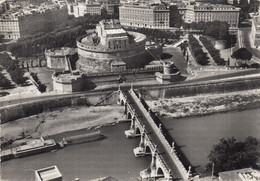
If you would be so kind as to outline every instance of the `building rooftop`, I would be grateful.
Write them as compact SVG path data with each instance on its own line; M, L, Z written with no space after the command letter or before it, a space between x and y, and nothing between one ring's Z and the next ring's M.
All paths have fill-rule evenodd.
M35 171L36 177L37 175L39 179L40 177L40 180L45 181L51 180L52 179L61 178L62 176L57 167L58 166L53 166L49 167L38 170Z
M219 180L224 181L260 181L260 172L257 170L250 168L244 168L246 169L241 169L229 171L221 172L219 174Z
M206 10L219 11L226 11L224 10L231 11L238 11L241 9L239 8L231 5L215 4L200 3L196 3L198 4L194 5L194 10L203 10L208 11Z
M76 53L75 50L75 49L67 47L61 47L63 48L54 49L50 49L45 51L45 54L49 56L63 56L72 55Z
M30 15L36 13L43 13L48 10L55 9L60 9L60 7L54 4L53 4L44 3L39 6L29 5L26 6L18 5L9 10L0 16L0 19L6 19L17 18L15 17Z
M121 29L113 29L105 30L106 34L109 35L123 34L126 34L126 31L124 29L120 28Z

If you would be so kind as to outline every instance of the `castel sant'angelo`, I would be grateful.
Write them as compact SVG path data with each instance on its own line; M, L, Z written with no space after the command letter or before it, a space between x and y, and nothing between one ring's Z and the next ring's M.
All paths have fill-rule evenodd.
M91 30L87 31L87 34L77 39L77 43L79 59L77 63L77 68L85 72L96 72L110 70L113 65L118 65L122 66L126 68L137 68L143 65L141 61L145 56L146 53L145 48L146 36L140 33L131 31L127 31L123 29L118 20L110 19L112 20L104 20L100 21L97 25L95 30Z

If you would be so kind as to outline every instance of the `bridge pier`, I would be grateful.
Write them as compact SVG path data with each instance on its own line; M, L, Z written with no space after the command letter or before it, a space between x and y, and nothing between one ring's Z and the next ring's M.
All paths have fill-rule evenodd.
M135 157L145 156L147 153L146 154L145 143L145 135L144 131L141 135L141 139L138 147L137 147L133 150Z
M146 169L140 172L140 177L142 181L148 181L152 179L154 180L167 181L172 181L173 179L171 175L170 170L166 170L161 168L162 165L160 165L161 163L158 158L159 156L157 152L157 150L153 150L155 151L152 154L152 160L150 166Z
M131 123L130 130L126 130L125 132L126 138L132 138L137 137L141 135L141 131L140 129L136 124L136 119L134 116L131 120Z

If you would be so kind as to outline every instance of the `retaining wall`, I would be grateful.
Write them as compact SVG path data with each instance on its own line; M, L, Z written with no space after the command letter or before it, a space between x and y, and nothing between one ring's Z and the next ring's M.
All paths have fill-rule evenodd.
M20 118L26 117L48 111L52 111L56 109L64 107L83 106L90 106L98 104L101 105L116 104L117 98L118 100L118 95L116 94L110 95L114 92L101 92L97 93L93 93L83 94L75 96L66 96L55 98L50 98L43 100L39 100L8 106L0 108L0 116L1 124L8 122L13 121ZM105 98L108 97L107 99Z
M255 89L259 89L260 87L260 77L256 78L251 77L253 78L248 78L229 80L224 81L226 82L220 81L208 81L196 83L190 83L180 84L167 88L159 88L139 89L139 90L142 94L142 95L146 100L153 99L164 98L168 98L180 96L192 96L201 94L212 93L223 93L239 91Z

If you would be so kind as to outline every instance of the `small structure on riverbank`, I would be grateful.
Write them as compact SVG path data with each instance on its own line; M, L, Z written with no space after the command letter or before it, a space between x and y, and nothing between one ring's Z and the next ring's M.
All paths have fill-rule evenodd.
M181 77L180 72L175 65L171 62L163 62L163 73L157 72L155 73L156 79L158 82L163 83L169 83L174 82L180 80Z
M62 181L62 175L56 165L54 166L53 166L41 169L35 171L35 181Z
M53 90L58 92L67 93L77 92L82 90L83 86L83 73L82 73L78 71L64 71L62 72L56 72L52 75L53 83Z

